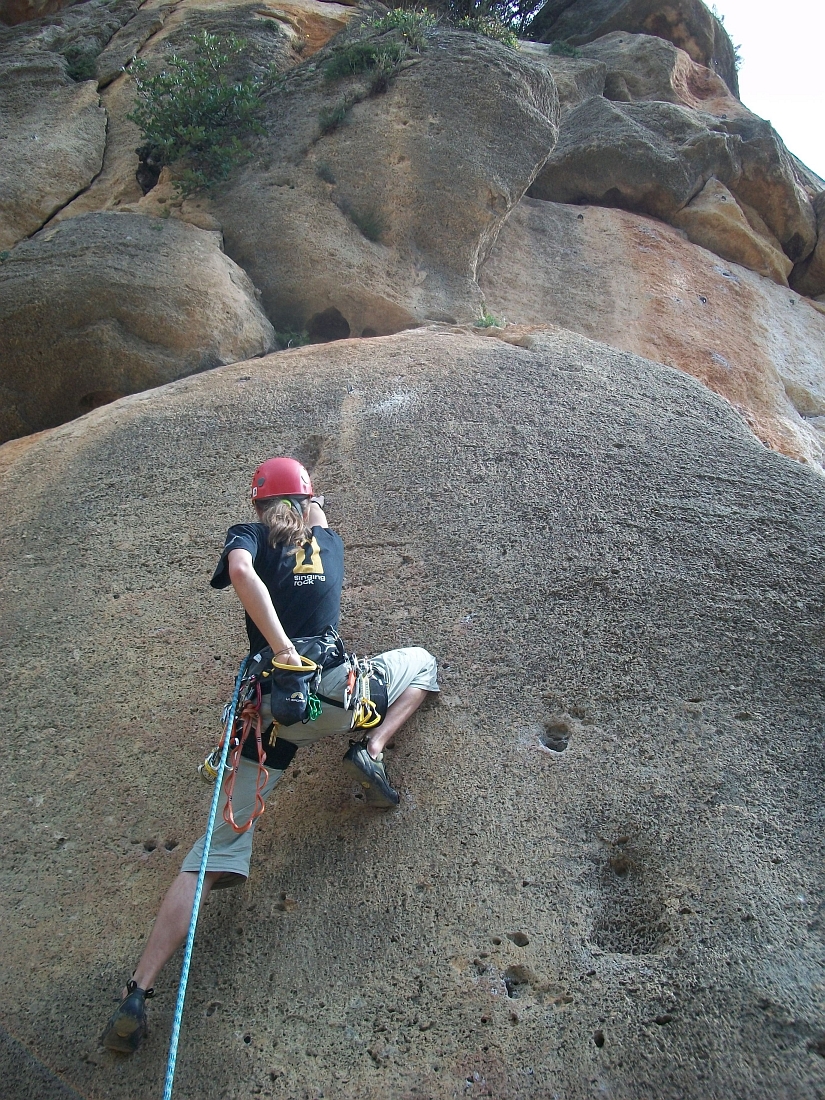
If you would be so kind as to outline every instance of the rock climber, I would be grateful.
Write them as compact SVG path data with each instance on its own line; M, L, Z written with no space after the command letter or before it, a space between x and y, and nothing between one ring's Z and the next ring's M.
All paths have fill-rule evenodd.
M279 664L298 667L302 662L295 644L338 630L345 551L341 537L328 526L321 496L316 496L307 470L295 459L281 456L264 461L254 472L251 497L258 521L231 526L211 583L217 590L232 586L244 607L251 654L269 646ZM343 766L365 789L367 801L377 807L397 807L400 797L389 781L382 751L430 692L438 692L436 660L425 648L411 647L384 652L371 662L385 686L387 707L384 719L361 740L351 742ZM180 873L168 889L139 962L122 992L123 1000L107 1024L101 1040L108 1049L126 1054L136 1051L147 1033L145 1000L153 995L156 976L187 936L205 839L201 836L184 859ZM265 801L298 749L324 736L350 730L351 712L343 707L349 667L342 656L339 663L325 664L318 689L323 709L315 720L278 729L274 747L266 743L265 780L261 789L257 746L249 738L237 763L230 806L236 825L242 828L254 815L257 789ZM242 885L248 876L255 822L242 832L221 817L227 800L228 772L223 784L202 893L204 901L211 889ZM273 727L268 695L263 694L260 707L261 723L265 733Z

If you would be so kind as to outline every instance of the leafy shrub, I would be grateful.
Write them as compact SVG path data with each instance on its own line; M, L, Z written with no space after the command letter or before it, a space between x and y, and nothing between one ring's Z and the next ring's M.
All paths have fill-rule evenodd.
M183 167L175 186L182 194L190 194L224 179L249 156L245 143L252 135L264 131L258 116L262 104L261 95L274 84L274 72L265 78L250 76L233 80L229 71L242 55L246 42L232 34L222 39L205 31L195 38L194 61L175 54L170 56L167 68L154 76L146 76L147 64L140 60L133 62L129 70L136 76L137 106L128 116L142 131L144 143L137 151L142 161L158 171L164 166L183 162Z
M412 49L418 52L424 48L426 31L436 26L438 19L430 12L425 10L398 8L392 8L383 16L374 18L370 24L372 30L376 33L383 33L389 31L399 31L407 45Z
M484 15L475 14L462 17L454 23L457 28L479 34L515 49L518 49L518 38L513 29L496 16L490 14Z
M550 53L555 55L574 58L579 58L582 56L581 51L567 42L562 40L557 40L552 43L550 47Z

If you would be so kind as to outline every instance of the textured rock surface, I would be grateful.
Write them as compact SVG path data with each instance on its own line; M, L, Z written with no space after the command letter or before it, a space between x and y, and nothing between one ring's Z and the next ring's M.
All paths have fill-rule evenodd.
M728 189L717 180L711 179L697 196L685 207L672 216L671 224L685 231L690 240L723 258L740 264L782 285L788 286L788 277L794 265L783 252L778 240L772 235L756 212L751 210L751 219L755 224L751 225L745 212Z
M815 250L811 256L793 271L792 285L800 292L815 297L825 292L825 191L821 191L813 201L813 205L817 216L818 238Z
M0 0L0 24L14 25L39 18L61 10L66 5L65 0Z
M700 0L675 0L665 3L660 0L572 0L548 0L532 23L531 35L543 41L565 40L574 45L582 45L615 31L621 31L656 36L671 42L684 51L696 62L711 69L721 77L734 94L739 95L734 48L722 24Z
M797 182L790 157L770 124L754 116L721 118L668 102L616 103L594 96L566 114L557 145L530 191L531 196L557 202L589 202L620 206L667 220L690 201L712 176L722 181L737 196L755 208L793 261L808 257L816 242L816 220L810 200Z
M696 63L685 51L659 37L615 31L580 48L583 57L604 63L606 72L604 94L608 99L629 102L656 100L672 102L718 114L739 115L748 113L719 76L705 66Z
M572 108L593 96L600 96L604 93L605 81L607 69L603 61L562 56L552 53L550 45L528 41L521 41L519 47L521 54L537 61L549 69L555 83L562 115Z
M96 60L97 73L104 83L111 80L100 96L108 116L108 132L103 168L93 184L59 214L61 220L94 211L118 209L134 210L144 194L136 178L139 162L136 150L141 143L140 131L127 117L135 105L135 84L129 75L118 75L119 69L135 52L148 64L150 73L161 69L170 53L191 54L193 37L204 30L222 35L234 34L245 41L244 59L245 71L261 73L273 66L281 72L299 60L295 48L300 38L302 55L311 51L313 42L332 35L344 26L351 13L339 4L323 4L313 0L288 0L283 4L265 3L252 5L246 0L222 0L219 6L195 0L181 0L171 13L167 4L146 7L117 33ZM159 24L161 29L149 34Z
M510 217L479 279L491 313L517 324L554 324L688 372L734 404L766 445L818 466L825 457L822 417L825 413L825 377L822 370L825 318L798 295L681 239L673 229L650 219L611 209L560 205L525 199Z
M339 1100L476 1097L656 1100L814 1100L823 1087L822 892L821 648L825 483L810 471L760 447L723 402L683 375L563 332L525 339L523 347L450 331L315 347L221 369L128 400L1 452L3 668L8 695L0 907L5 928L0 1004L3 1027L84 1098L138 1100L161 1094L177 967L159 981L147 1047L129 1063L97 1050L98 1034L181 856L206 819L208 797L193 768L212 743L243 643L238 603L206 584L227 524L244 514L250 465L277 449L308 461L348 547L344 632L359 652L423 640L441 657L443 696L399 737L388 764L404 798L399 813L371 813L356 801L339 764L347 741L323 742L298 757L260 823L250 884L209 900L196 943L175 1083L180 1097L332 1096Z
M273 330L258 306L254 287L246 275L221 251L219 237L172 220L103 213L64 222L17 246L0 268L0 392L2 396L1 439L49 427L123 395L221 364L262 354L273 348Z
M55 55L34 53L18 56L0 40L0 226L0 248L7 249L39 229L45 221L89 184L101 167L106 137L106 114L101 108L95 82L75 83L67 77L62 59Z
M254 161L214 197L212 207L224 230L227 251L248 272L262 292L263 305L276 326L325 335L384 334L423 320L472 319L481 313L481 296L475 280L476 269L510 210L517 203L555 144L559 105L548 70L506 46L463 32L438 30L430 36L426 50L403 68L385 93L358 101L335 132L320 134L320 114L366 93L362 77L330 83L321 70L296 70L275 102Z

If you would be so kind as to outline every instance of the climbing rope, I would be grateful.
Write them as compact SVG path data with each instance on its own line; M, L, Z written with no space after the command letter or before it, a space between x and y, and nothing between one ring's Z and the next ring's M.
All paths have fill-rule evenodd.
M218 767L211 807L204 840L204 845L193 904L192 914L187 937L171 1035L163 1100L170 1100L175 1073L178 1043L192 952L208 858L222 784L222 780L235 722L235 715L245 672L250 660L249 656L242 661L237 677L223 737L222 753Z

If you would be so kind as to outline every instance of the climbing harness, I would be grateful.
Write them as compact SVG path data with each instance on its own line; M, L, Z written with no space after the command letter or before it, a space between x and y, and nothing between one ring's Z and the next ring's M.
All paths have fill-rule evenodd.
M237 833L247 832L266 809L263 794L268 777L261 710L262 694L268 694L273 721L268 737L268 748L274 748L280 726L316 720L323 711L315 689L320 678L320 668L314 661L302 656L300 667L277 662L270 647L252 656L241 686L240 707L231 727L227 727L230 745L226 768L228 775L224 788L226 798L222 819ZM249 819L240 826L235 819L233 800L240 759L253 733L256 752L254 759L257 765L254 805ZM223 747L223 741L206 758L197 770L206 782L214 782L218 778L214 760Z
M215 786L206 831L187 938L172 1028L164 1089L163 1100L170 1100L174 1081L179 1037L194 940L211 842L220 794L221 781L230 745L230 731L233 727L243 680L251 658L247 657L242 661L236 680L232 701L225 716L225 725L220 757L217 762Z

